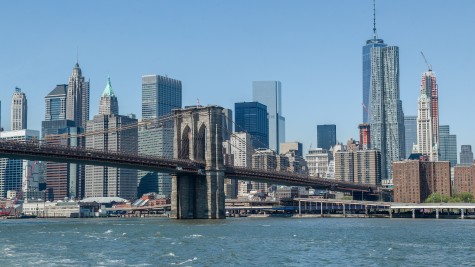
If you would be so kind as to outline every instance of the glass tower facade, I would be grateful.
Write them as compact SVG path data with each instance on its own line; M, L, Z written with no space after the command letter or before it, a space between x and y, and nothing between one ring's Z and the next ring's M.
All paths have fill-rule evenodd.
M45 121L64 120L66 119L66 103L67 87L66 83L61 85L57 85L45 98Z
M399 50L397 46L371 47L371 73L370 96L370 109L369 118L371 130L371 144L374 149L380 150L381 154L381 169L382 179L392 179L392 162L405 158L405 143L404 116L402 108L402 101L400 100L399 81Z
M280 148L280 143L285 142L285 119L282 114L281 81L253 81L253 101L258 102L263 104L267 107L269 126L269 148L272 149L278 153Z
M317 148L321 148L327 150L328 152L332 146L336 145L336 125L317 125Z
M461 146L460 159L460 164L463 165L471 165L474 163L473 160L473 154L472 150L471 145L463 145Z
M265 105L258 102L243 102L239 103L235 103L235 132L246 132L250 134L251 138L252 147L256 149L259 148L269 148L269 125L267 109Z
M158 75L146 75L142 77L142 118L147 119L160 117L171 113L172 109L182 108L182 86L181 81Z
M439 160L442 161L450 161L451 166L453 166L457 165L457 140L456 135L450 134L450 129L449 125L440 125L439 128Z
M409 158L410 154L411 154L413 149L413 145L417 145L417 116L404 116L405 136L405 145L406 159Z
M371 77L371 67L372 63L371 56L371 49L377 47L385 47L387 46L382 39L374 38L366 41L366 45L362 47L363 59L363 100L362 104L363 118L363 123L369 123L370 113L370 99Z

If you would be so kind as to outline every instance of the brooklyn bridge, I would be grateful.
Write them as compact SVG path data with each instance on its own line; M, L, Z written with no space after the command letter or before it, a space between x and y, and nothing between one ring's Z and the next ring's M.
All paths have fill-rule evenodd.
M376 197L381 193L381 189L374 185L359 184L315 177L283 171L271 171L225 165L222 148L223 138L223 108L218 106L209 106L205 107L193 107L175 110L172 117L174 133L173 146L173 158L165 158L139 154L107 151L61 146L35 141L30 142L10 141L0 141L0 157L22 159L83 164L152 171L172 174L172 217L179 219L210 218L225 218L225 205L224 182L225 178L272 183L270 184L300 186L344 192L351 192L369 198Z

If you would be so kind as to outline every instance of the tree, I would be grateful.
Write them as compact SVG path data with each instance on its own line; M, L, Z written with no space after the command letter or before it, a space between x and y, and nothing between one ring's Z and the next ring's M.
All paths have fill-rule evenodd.
M424 202L427 203L445 203L449 202L449 197L441 194L442 193L435 192L431 194L430 194Z
M454 194L454 195L450 200L450 202L459 203L471 203L475 202L475 200L472 194L467 192L461 192L463 193Z

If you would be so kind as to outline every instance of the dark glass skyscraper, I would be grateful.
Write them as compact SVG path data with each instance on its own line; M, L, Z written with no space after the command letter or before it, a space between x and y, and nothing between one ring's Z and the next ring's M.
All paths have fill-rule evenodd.
M240 132L244 131L250 134L253 148L269 148L269 126L267 108L265 105L258 102L243 102L239 103L235 103L235 131Z
M336 145L336 125L317 125L317 146L318 148L322 148L328 151L331 150L329 149L335 145Z

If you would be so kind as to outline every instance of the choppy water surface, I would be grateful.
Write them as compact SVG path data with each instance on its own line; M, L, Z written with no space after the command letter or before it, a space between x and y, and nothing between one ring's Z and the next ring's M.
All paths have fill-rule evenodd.
M0 220L0 266L168 266L172 265L189 266L293 266L340 265L352 266L363 265L379 266L383 265L394 266L446 266L475 265L475 220L354 219L320 218L240 218L221 220L199 220L179 221L161 218L139 219L55 219Z

